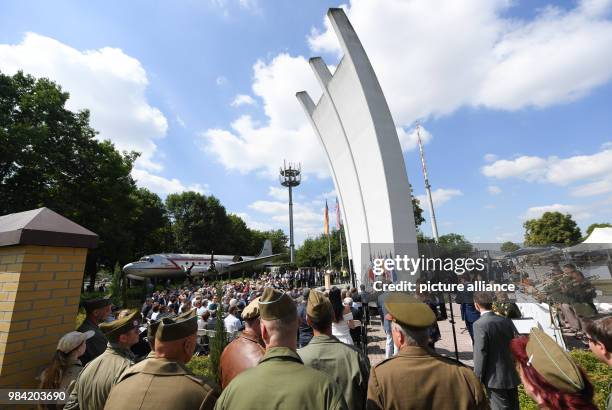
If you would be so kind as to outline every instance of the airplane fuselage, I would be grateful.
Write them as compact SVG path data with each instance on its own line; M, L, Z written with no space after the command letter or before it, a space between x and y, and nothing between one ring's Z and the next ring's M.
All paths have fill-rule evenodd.
M155 277L161 277L184 276L186 271L193 265L190 272L192 276L201 276L204 274L214 274L209 272L211 263L211 255L201 254L156 254L146 256L135 262L125 265L124 270L126 273L138 276ZM230 255L214 255L214 262L215 268L218 273L226 273L230 265L236 262L253 260L256 257L241 257L237 260L236 256Z

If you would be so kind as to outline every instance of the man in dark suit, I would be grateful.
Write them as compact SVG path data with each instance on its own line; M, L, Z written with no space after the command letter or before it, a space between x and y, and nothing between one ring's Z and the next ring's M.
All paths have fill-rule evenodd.
M474 338L474 371L477 376L487 388L492 410L503 409L519 410L518 387L520 381L516 372L509 345L516 332L512 321L492 312L493 294L486 292L476 292L474 296L474 305L481 315L479 319L473 324Z

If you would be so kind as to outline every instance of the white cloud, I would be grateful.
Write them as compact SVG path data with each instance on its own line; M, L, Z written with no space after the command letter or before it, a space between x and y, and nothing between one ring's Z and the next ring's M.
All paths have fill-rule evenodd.
M324 205L317 204L316 201L307 201L303 202L294 202L294 229L296 246L301 244L305 238L320 235L323 231L323 225ZM288 203L285 201L279 201L259 200L250 204L249 208L255 212L265 215L265 218L273 229L282 229L288 233L289 222L288 209ZM332 207L330 209L330 223L335 223Z
M539 218L546 212L559 212L565 214L570 214L576 220L582 220L591 217L591 214L588 209L584 206L573 205L557 204L550 205L530 207L522 217L524 219L532 219Z
M404 125L418 118L447 114L464 105L514 110L527 106L543 107L574 100L595 87L609 81L612 75L612 23L607 19L611 4L610 0L582 1L573 9L566 11L551 6L538 11L535 19L528 21L505 17L513 2L506 0L464 0L458 8L456 0L427 1L380 0L375 2L364 0L351 0L347 13L371 60L397 122ZM338 42L328 22L324 18L324 31L320 34L315 28L308 40L313 51L341 53Z
M484 155L484 161L488 163L496 161L498 158L498 156L494 154L488 153Z
M505 232L496 236L496 241L502 243L508 241L510 241L519 244L521 243L523 239L520 233L514 232Z
M574 8L566 11L551 7L537 11L536 17L529 21L506 17L513 2L506 0L464 0L458 8L456 0L429 1L425 0L404 1L400 0L352 0L346 9L375 69L397 126L403 151L415 147L414 139L402 129L411 127L416 119L448 114L463 106L470 106L512 110L530 106L543 107L575 100L593 88L609 81L612 74L612 23L607 18L612 0L582 1ZM226 168L275 176L277 166L283 158L303 161L305 174L312 173L322 177L329 175L323 151L294 95L296 91L307 90L316 102L321 92L305 57L279 54L268 62L258 61L254 67L253 93L262 100L266 119L262 124L255 124L249 117L237 119L226 129L209 129L202 133L208 145L206 149L215 154ZM322 32L313 29L308 41L313 54L323 52L339 53L338 41L325 17ZM242 124L240 131L235 126Z
M255 14L261 14L262 10L259 4L258 0L210 0L210 3L215 7L222 11L224 17L230 17L230 10L237 8L241 10L249 11Z
M249 228L262 231L267 231L275 229L273 226L268 223L256 221L252 219L252 218L249 214L242 212L233 213L240 217L246 224Z
M455 189L450 189L438 188L432 192L432 199L435 207L439 207L453 198L459 196L463 195L462 191ZM427 202L427 198L426 193L422 195L417 195L417 198L420 202L422 206L426 207Z
M231 103L230 105L233 107L238 107L242 105L254 105L257 103L256 102L250 95L238 94Z
M268 195L277 200L282 201L288 201L288 189L283 187L282 188L280 187L270 186L268 191Z
M494 195L500 194L503 191L497 186L492 185L487 187L488 191L488 192Z
M228 79L224 76L218 76L215 81L218 86L222 86L228 83Z
M80 51L49 37L33 33L27 33L21 43L16 45L0 44L0 69L6 74L13 74L20 70L38 77L47 77L61 85L64 90L71 94L66 107L71 110L90 109L92 127L100 132L99 139L110 139L119 150L134 150L142 153L136 165L149 170L161 170L163 166L154 160L157 148L154 140L165 137L168 126L167 120L160 110L150 105L146 97L148 82L146 71L138 60L125 54L121 49L106 47L95 50Z
M577 187L572 190L572 195L579 197L592 196L606 194L612 192L612 177L608 177L598 181L593 182Z
M138 185L144 187L161 196L165 196L169 194L178 193L185 191L194 191L203 194L207 193L208 189L208 185L193 184L186 186L179 180L175 178L169 179L156 175L154 175L145 170L139 169L132 169L132 176L136 181Z
M578 155L566 158L559 158L554 156L547 158L524 156L511 160L499 160L482 168L482 172L486 176L500 179L517 178L532 182L546 182L561 186L584 181L589 183L573 189L572 194L576 196L587 196L603 194L612 191L612 180L610 176L612 172L612 147L590 155Z
M546 172L546 168L548 164L547 160L542 158L530 156L522 156L513 160L499 160L489 165L483 167L482 171L485 176L501 179L516 177L529 181L533 181L542 179Z
M407 133L402 127L398 127L397 130L399 140L403 152L411 151L417 149L418 145L418 138L416 128L411 129L410 133ZM433 137L430 132L421 125L420 129L420 133L421 141L424 145L430 142Z
M332 191L325 192L319 195L317 195L317 199L322 199L321 204L324 204L323 200L330 200L333 199L334 201L337 196L337 193L335 189L330 190Z
M231 124L231 129L209 129L201 134L204 140L204 149L214 154L227 169L236 170L242 173L259 172L271 178L277 177L279 167L285 159L291 161L301 161L303 173L311 173L321 177L327 177L329 173L324 153L301 107L295 97L296 90L307 89L315 99L321 93L307 61L302 57L293 57L286 54L277 55L269 64L259 61L253 66L254 76L253 92L262 99L264 111L268 118L267 124L258 124L248 115L240 117Z
M186 128L186 124L185 123L180 116L176 115L175 119L178 124L183 128Z

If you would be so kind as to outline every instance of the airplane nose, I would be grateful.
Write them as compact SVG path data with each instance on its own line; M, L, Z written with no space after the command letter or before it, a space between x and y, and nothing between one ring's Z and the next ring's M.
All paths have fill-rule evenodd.
M129 263L125 265L122 270L126 273L130 273L130 272L134 271L134 265L133 263Z

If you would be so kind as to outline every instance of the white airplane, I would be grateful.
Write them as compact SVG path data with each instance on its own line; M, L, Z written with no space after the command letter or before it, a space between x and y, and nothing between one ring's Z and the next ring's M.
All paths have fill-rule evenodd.
M283 254L272 254L272 245L270 240L266 240L259 255L255 256L223 255L205 254L156 254L144 256L139 260L125 265L123 269L129 279L142 280L146 278L162 278L187 276L196 277L207 275L229 273L258 265L282 255Z

